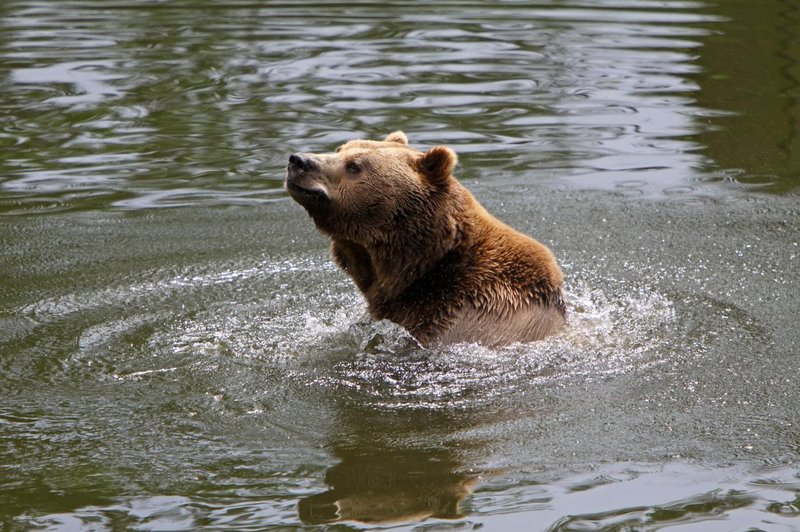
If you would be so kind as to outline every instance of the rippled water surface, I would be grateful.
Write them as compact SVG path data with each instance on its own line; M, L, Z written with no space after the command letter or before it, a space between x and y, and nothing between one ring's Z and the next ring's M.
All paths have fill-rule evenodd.
M413 2L222 3L218 2L7 1L0 4L0 526L6 530L204 529L359 528L534 530L800 530L800 332L800 81L800 10L792 0L665 1ZM417 147L448 143L461 155L457 174L491 212L552 247L566 274L570 323L566 332L542 342L493 350L470 344L421 350L399 326L369 320L354 286L330 261L325 240L281 187L287 155L297 150L326 151L353 137L378 137L402 128Z

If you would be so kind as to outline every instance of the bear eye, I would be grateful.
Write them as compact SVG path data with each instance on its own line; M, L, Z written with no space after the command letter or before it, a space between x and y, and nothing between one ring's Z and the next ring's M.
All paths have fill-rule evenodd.
M349 173L356 174L360 172L361 171L361 167L357 162L353 161L349 161L346 165L346 169Z

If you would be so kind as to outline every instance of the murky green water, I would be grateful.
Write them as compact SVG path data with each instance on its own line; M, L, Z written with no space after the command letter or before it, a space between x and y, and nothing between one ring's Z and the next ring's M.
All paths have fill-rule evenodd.
M509 530L800 530L800 199L800 7L793 0L633 1L225 3L221 2L5 1L0 6L0 520L3 530L200 529L254 530L323 526ZM280 187L288 154L298 150L325 151L355 136L379 137L403 128L417 147L446 142L460 153L459 177L494 214L552 246L567 276L571 322L566 333L543 342L494 350L468 345L420 351L392 324L369 322L353 285L328 259L326 242Z

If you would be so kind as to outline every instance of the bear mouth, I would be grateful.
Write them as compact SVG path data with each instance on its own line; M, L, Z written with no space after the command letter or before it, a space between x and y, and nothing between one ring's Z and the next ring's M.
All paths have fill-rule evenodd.
M287 179L285 185L286 189L293 198L300 203L310 202L330 202L330 197L326 189L321 185L303 186L292 180Z

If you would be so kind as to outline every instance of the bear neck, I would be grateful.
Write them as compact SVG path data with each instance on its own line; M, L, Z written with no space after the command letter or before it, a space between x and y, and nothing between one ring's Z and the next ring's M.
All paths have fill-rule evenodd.
M374 273L374 282L366 292L367 298L384 301L397 297L418 279L433 269L457 244L457 239L449 234L444 238L425 238L420 235L416 239L413 234L406 234L404 238L391 242L377 244L367 250Z
M454 195L451 191L447 201L441 207L444 212L431 218L430 213L409 212L402 214L394 230L385 232L386 237L363 246L369 258L374 279L368 288L362 290L370 304L381 304L396 298L412 285L417 280L436 268L439 263L454 250L468 244L470 222L465 212L469 199L466 195ZM424 223L408 223L409 220L424 220Z

